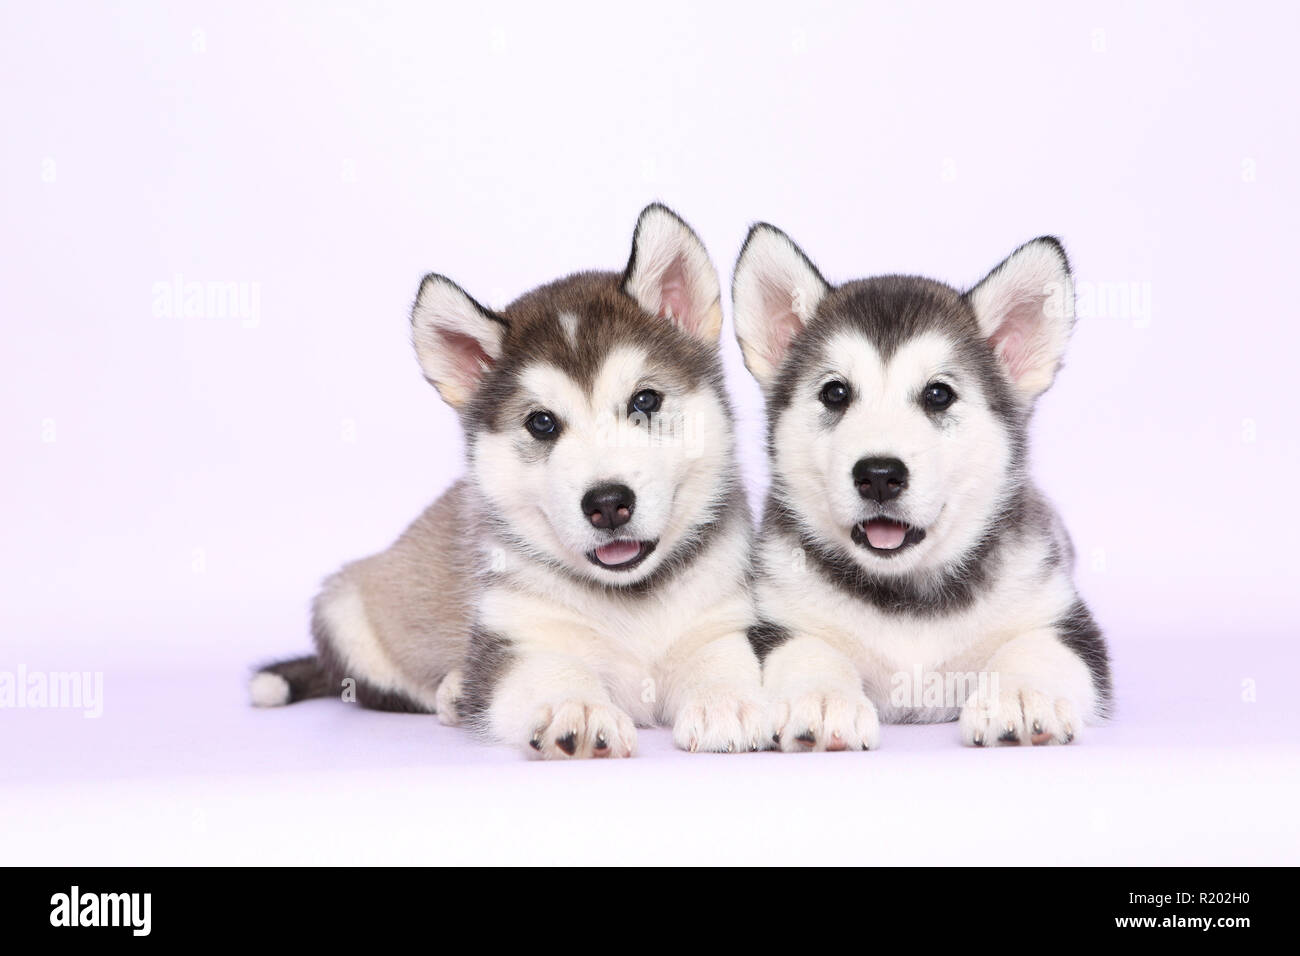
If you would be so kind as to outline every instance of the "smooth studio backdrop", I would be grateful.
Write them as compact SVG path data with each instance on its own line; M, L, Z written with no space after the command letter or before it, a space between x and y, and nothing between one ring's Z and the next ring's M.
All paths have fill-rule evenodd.
M0 669L101 672L104 713L0 709L0 781L15 809L0 824L16 862L605 859L609 860L1251 862L1296 859L1296 707L1295 308L1286 291L1298 257L1297 11L1288 4L1096 4L1083 11L1026 4L591 4L544 10L532 4L105 3L8 4L0 14L0 319L0 523ZM1080 280L1080 318L1064 371L1040 405L1034 431L1034 473L1065 515L1079 552L1079 585L1111 638L1120 696L1118 720L1069 749L961 751L954 728L889 728L874 755L702 757L674 754L664 733L643 733L644 760L629 766L537 767L420 718L359 712L328 700L269 714L245 707L246 667L307 646L306 607L320 578L345 561L385 546L461 469L458 422L417 372L406 316L421 275L441 271L492 307L571 270L623 267L637 211L658 198L700 232L725 286L748 224L761 218L785 228L833 282L880 272L919 272L966 287L1029 237L1062 238ZM739 360L727 302L724 350L754 504L765 485L761 396ZM1040 806L1051 838L1025 820L1025 806Z

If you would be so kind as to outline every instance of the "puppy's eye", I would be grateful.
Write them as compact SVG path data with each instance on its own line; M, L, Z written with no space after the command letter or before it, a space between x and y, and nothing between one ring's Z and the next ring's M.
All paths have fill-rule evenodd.
M644 389L635 394L628 403L628 414L640 413L648 415L658 411L662 404L662 396L654 390Z
M559 436L559 423L552 414L546 411L539 411L532 414L525 423L527 430L536 438L540 440L551 440Z
M830 409L839 409L847 405L851 395L849 387L842 381L834 380L826 384L821 391L820 399L825 406Z
M946 384L936 382L928 384L923 393L922 401L926 411L942 411L948 408L956 398L954 391Z

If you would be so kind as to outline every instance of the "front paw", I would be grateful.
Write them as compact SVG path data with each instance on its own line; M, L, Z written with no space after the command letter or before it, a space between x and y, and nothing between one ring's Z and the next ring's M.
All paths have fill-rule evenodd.
M752 694L742 691L721 690L694 695L681 707L673 724L673 739L678 748L692 752L743 752L770 749L773 730L767 720L766 708L757 693Z
M538 711L533 724L534 729L528 742L532 752L546 759L631 757L636 748L636 727L630 716L610 704L568 700L556 706L545 706Z
M880 724L875 706L862 692L848 692L810 693L778 699L774 707L775 743L784 752L863 750L877 749L880 739Z
M1054 743L1067 744L1076 739L1081 723L1071 702L1064 698L1054 698L1029 688L1012 688L990 696L974 695L969 699L960 714L959 725L963 743L978 747L1030 743L1036 745Z

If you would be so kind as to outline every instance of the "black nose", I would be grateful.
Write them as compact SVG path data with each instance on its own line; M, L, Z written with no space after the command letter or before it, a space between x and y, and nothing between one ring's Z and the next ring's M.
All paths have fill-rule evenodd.
M882 502L898 497L907 485L908 471L903 462L896 458L871 457L859 460L854 466L852 472L854 481L861 496L866 499Z
M595 528L602 529L615 529L625 524L631 519L635 504L635 493L623 484L603 484L591 488L582 498L581 505L584 513Z

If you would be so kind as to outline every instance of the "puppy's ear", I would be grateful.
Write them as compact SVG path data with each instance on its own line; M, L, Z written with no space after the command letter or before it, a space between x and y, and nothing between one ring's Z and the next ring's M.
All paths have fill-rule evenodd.
M421 283L411 315L414 348L425 376L434 385L446 402L459 409L470 399L486 373L500 357L507 325L504 319L481 306L454 283L441 275L429 274Z
M655 203L646 207L638 217L630 258L622 279L622 289L648 312L658 317L667 319L692 336L716 344L721 326L720 288L716 270L699 238L684 221L665 206Z
M751 228L736 265L732 289L735 327L747 367L764 388L770 386L783 362L790 343L815 313L829 286L809 259L785 233L764 222Z
M1034 399L1049 387L1061 363L1074 319L1074 290L1068 261L1062 245L1053 237L1040 237L1021 246L965 295L976 315L981 330L994 349L1007 375L1027 400Z

